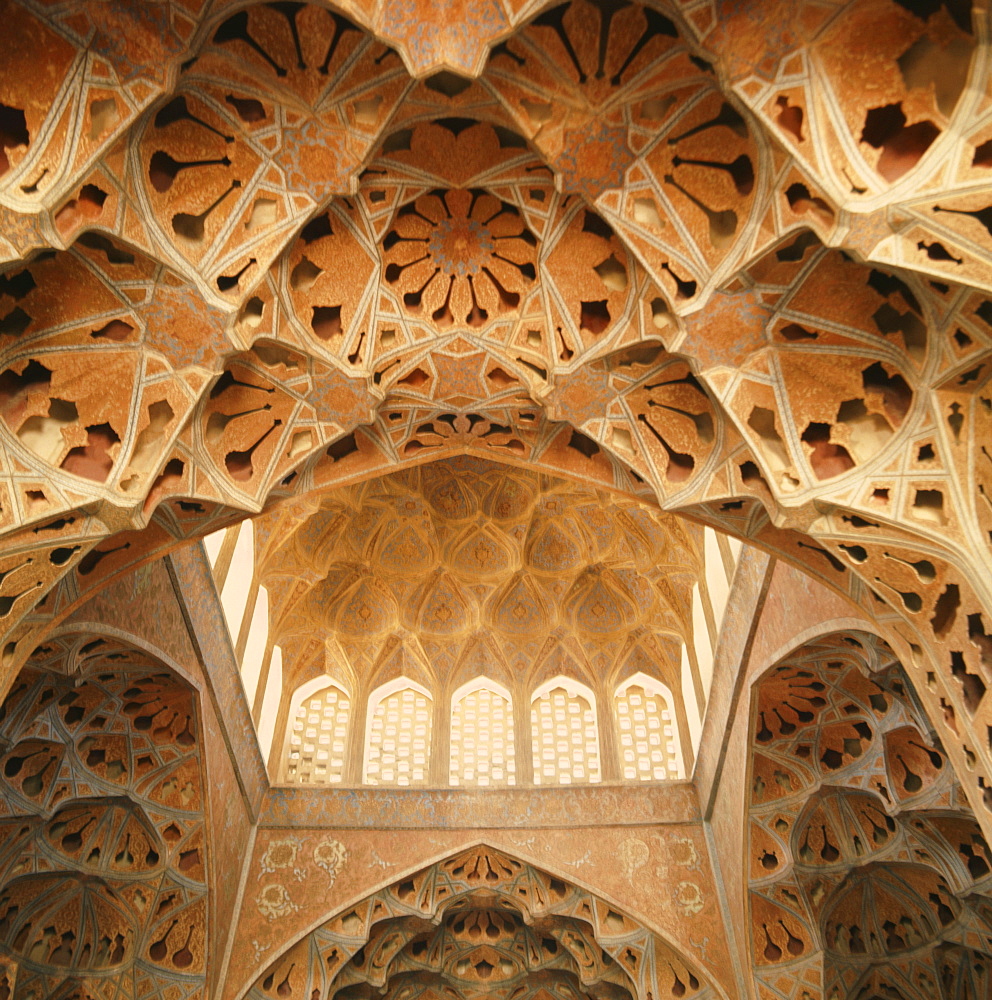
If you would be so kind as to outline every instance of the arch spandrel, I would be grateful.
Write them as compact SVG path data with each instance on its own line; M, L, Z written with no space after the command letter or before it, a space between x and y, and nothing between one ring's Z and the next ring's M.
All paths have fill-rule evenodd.
M420 978L435 987L442 981L458 992L548 988L554 995L571 996L574 990L602 989L607 996L723 997L722 989L677 947L609 900L563 876L553 875L511 853L483 842L456 851L422 869L411 871L358 902L340 907L334 918L320 917L297 942L285 947L299 933L274 927L265 935L282 953L236 996L254 997L334 994L339 988L362 996L363 984L393 991ZM625 840L618 872L621 886L644 861L634 844ZM271 870L279 851L303 859L289 840L266 847L262 871ZM339 842L344 858L339 873L356 858ZM280 923L285 926L301 919L289 909ZM635 843L650 855L650 849L639 840ZM522 935L519 947L510 944ZM267 890L273 901L279 893Z

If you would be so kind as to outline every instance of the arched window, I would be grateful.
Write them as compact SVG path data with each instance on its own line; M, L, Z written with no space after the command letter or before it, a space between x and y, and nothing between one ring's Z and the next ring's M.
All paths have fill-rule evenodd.
M560 676L542 685L533 695L531 709L534 785L576 784L595 783L601 780L598 728L594 696L588 687L572 679Z
M684 766L673 709L672 694L666 686L642 673L638 673L618 687L615 696L615 705L621 757L621 769L625 780L657 781L684 777Z
M432 725L432 698L424 687L406 678L399 678L378 688L369 699L364 768L365 784L401 786L422 785L427 783Z
M227 535L229 528L222 528L207 535L202 539L204 547L211 569L215 568L222 549L223 543Z
M269 622L268 605L268 594L265 587L259 585L251 612L251 617L247 639L241 662L241 676L250 707L254 706L268 641Z
M712 681L713 667L713 647L704 603L698 583L693 585L692 598L693 642L704 693L708 696Z
M249 519L240 524L236 543L230 564L221 593L221 602L231 637L232 647L237 644L251 589L254 576L254 549L253 524Z
M303 685L294 696L290 718L285 771L285 780L290 783L311 784L333 784L342 782L351 705L351 700L345 689L325 676Z
M273 749L272 745L282 692L283 673L282 668L282 651L280 646L276 645L272 648L261 709L257 729L259 745L264 761L268 763Z
M516 782L513 715L511 694L504 687L484 677L480 677L460 687L451 699L449 783L454 786L479 787L513 786Z
M713 529L704 527L704 572L707 594L711 606L717 633L719 632L729 596L733 573L733 559L727 546L726 550L728 558L724 558L721 536Z

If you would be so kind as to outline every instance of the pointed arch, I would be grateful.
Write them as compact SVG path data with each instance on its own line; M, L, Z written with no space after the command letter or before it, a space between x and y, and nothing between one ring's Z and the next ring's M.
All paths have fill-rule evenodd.
M414 968L449 987L442 995L462 995L459 986L478 986L498 960L516 995L527 998L552 995L575 995L579 982L595 981L598 995L620 1000L651 996L664 1000L713 1000L722 994L695 963L637 919L583 887L485 843L464 848L357 901L350 902L301 937L289 942L266 967L259 968L253 983L242 995L247 1000L270 1000L273 984L293 982L294 996L333 996L342 983L369 984L370 972L380 990L382 979L396 983ZM481 952L476 930L485 935ZM538 922L545 932L534 934Z
M534 785L559 785L597 783L602 780L599 732L595 695L589 687L573 678L558 675L537 687L531 696L531 724Z
M400 786L423 785L428 784L432 729L433 699L426 687L405 676L401 676L385 683L371 693L368 702L363 761L363 780L364 784Z
M620 748L622 777L626 780L665 780L685 777L684 757L675 714L675 700L668 686L642 672L638 672L619 685L614 693L614 704Z
M301 685L292 695L281 772L281 779L289 783L310 784L337 784L343 780L352 710L352 697L344 685L326 673Z
M461 685L452 695L450 720L449 785L487 787L514 786L516 781L515 737L512 696L508 688L485 676L479 676Z

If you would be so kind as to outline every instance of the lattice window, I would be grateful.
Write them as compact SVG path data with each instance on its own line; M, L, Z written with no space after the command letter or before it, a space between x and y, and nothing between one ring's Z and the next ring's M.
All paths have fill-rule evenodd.
M622 773L625 780L647 781L680 778L684 776L682 757L673 711L671 694L665 686L639 673L617 689L615 701Z
M401 678L374 692L370 700L364 781L368 784L401 786L427 784L432 722L432 700L425 689Z
M310 784L334 784L342 782L351 705L351 699L343 689L332 684L300 699L290 720L290 730L286 766L286 781L291 783Z
M516 785L516 767L514 753L514 733L511 695L505 689L487 680L474 681L455 692L451 703L449 783L454 786L483 787Z
M531 713L534 780L535 785L574 784L595 783L601 781L599 741L594 697L588 687L563 677L544 684L533 696Z

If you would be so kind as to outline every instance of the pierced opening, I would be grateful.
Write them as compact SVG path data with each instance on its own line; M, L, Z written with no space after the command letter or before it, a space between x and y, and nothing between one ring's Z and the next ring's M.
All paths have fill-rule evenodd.
M0 103L0 175L10 170L10 161L6 154L7 149L30 145L30 138L23 110Z
M254 203L249 217L245 224L245 229L250 232L262 227L275 224L278 217L278 209L277 202L270 198L257 198Z
M825 200L812 194L807 186L798 182L792 184L786 191L786 197L790 207L795 214L805 214L810 212L821 217L828 222L834 218L834 211Z
M327 456L336 462L359 450L356 439L355 434L351 433L341 438L329 446L326 451Z
M134 254L121 248L105 235L94 232L88 232L80 235L76 242L85 247L102 252L111 265L132 265L135 261Z
M942 491L934 489L922 489L916 491L913 503L913 514L920 519L940 524L945 523L944 508L944 497Z
M804 116L803 109L797 105L791 104L788 96L780 95L776 100L776 106L778 110L776 114L776 120L780 127L789 133L799 142L805 141L802 132Z
M320 339L326 341L336 336L340 336L343 331L341 317L341 306L314 306L311 324L314 334Z
M304 226L300 233L300 237L306 245L325 237L333 235L333 231L330 220L329 214L326 213L313 219Z
M611 318L608 306L608 301L604 299L595 301L581 301L580 327L595 335L603 333L610 324Z
M942 638L950 631L955 621L960 602L960 590L957 584L948 583L934 605L934 613L930 621L931 626L936 636Z
M593 268L603 283L609 290L621 292L626 290L628 283L627 268L612 254Z
M121 320L112 320L99 329L92 331L90 336L95 339L105 338L117 342L121 342L127 339L134 329L132 325Z
M410 374L399 380L397 384L406 385L416 389L421 387L430 380L430 375L419 367L413 370Z
M907 119L900 102L870 109L866 114L861 140L874 148L883 150L877 165L878 173L890 183L896 181L915 166L940 134L940 129L929 119L907 126Z
M450 98L456 97L471 87L473 80L447 70L443 70L425 79L424 83L427 88Z
M812 447L809 457L809 461L818 479L825 479L848 472L856 464L847 449L841 445L830 443L831 425L826 423L809 422L800 439Z
M372 97L355 101L353 105L354 118L357 124L369 127L375 126L379 122L380 110L383 100L382 95L376 95Z
M633 216L635 221L640 224L650 226L657 229L663 228L665 224L658 211L656 203L653 198L635 198L633 204Z
M594 234L606 240L612 239L613 234L613 230L603 218L593 211L586 209L584 213L584 218L582 231Z
M252 98L240 98L232 94L228 94L225 99L227 103L231 105L243 122L251 124L265 120L267 116L264 106L259 100Z
M120 118L115 98L111 97L105 99L95 100L90 103L90 126L89 137L91 141L95 141L106 132L110 131Z
M319 276L323 273L323 269L312 263L307 257L303 256L300 261L293 269L290 275L290 286L295 291L308 292Z
M61 464L62 469L73 474L98 482L105 482L113 466L114 459L109 450L120 441L120 437L109 423L87 426L87 445L72 448Z
M567 446L577 451L585 457L590 459L600 452L600 448L597 443L590 438L574 429Z

